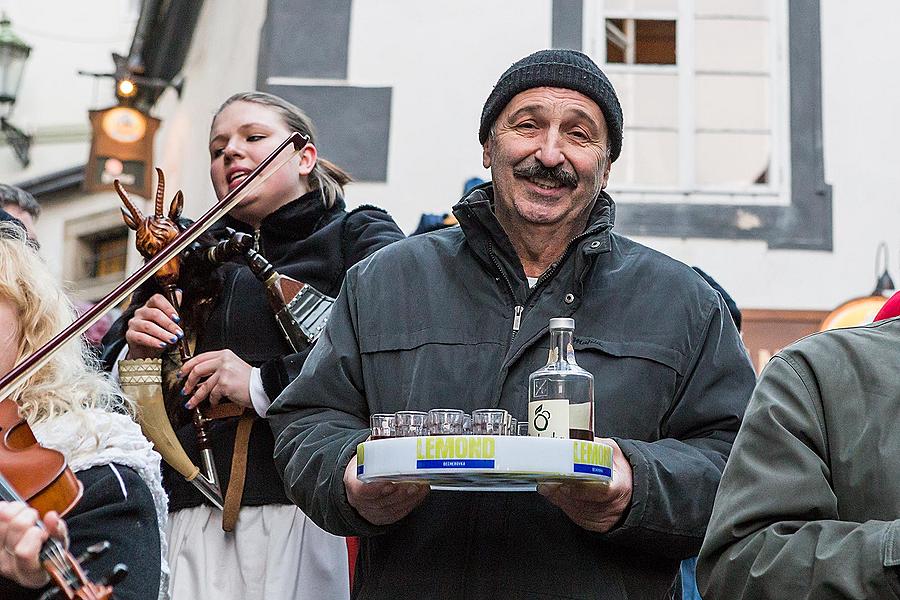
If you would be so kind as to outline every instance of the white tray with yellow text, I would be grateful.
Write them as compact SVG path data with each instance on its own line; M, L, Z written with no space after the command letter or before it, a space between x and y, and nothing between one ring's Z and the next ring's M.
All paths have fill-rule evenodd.
M387 481L426 481L435 489L467 491L533 491L538 483L580 481L607 483L612 479L612 448L606 444L572 439L520 436L454 435L394 438L367 441L359 444L357 451L357 477L364 482Z

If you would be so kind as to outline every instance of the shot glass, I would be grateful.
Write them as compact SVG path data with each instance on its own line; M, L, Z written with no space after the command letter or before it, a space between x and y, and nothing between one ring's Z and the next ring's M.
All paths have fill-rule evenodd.
M510 417L507 431L507 435L512 436L516 436L518 433L518 422L516 418Z
M373 440L395 437L395 414L388 414L380 413L370 415L371 440Z
M426 423L427 413L420 411L398 411L395 415L395 437L408 437L423 436L427 434Z
M467 413L463 415L463 434L473 434L473 423L472 416Z
M478 409L472 412L473 426L473 433L477 435L506 435L508 430L508 424L509 414L506 410L500 409Z
M433 409L428 412L427 422L426 420L428 435L459 435L463 433L463 425L465 414L462 410L454 409Z
M528 436L528 420L524 421L517 422L517 436Z

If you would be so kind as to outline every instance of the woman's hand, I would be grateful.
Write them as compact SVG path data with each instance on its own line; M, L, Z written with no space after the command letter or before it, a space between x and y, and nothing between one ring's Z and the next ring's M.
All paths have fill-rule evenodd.
M194 357L185 363L179 372L179 376L184 382L183 395L190 398L184 406L191 410L205 400L209 400L211 405L216 405L224 399L248 408L252 408L249 386L252 367L234 354L230 349L203 353Z
M184 335L182 329L177 325L179 318L175 309L167 299L161 294L155 294L140 308L135 313L129 321L125 337L129 350L127 355L128 359L159 357L167 346L176 342ZM177 296L179 303L181 299L181 292L177 291Z
M0 575L15 582L24 587L35 589L42 587L49 582L49 577L41 566L39 555L44 542L51 536L60 541L68 548L68 535L65 523L56 512L48 512L44 519L45 530L36 526L38 519L37 511L20 502L0 502Z

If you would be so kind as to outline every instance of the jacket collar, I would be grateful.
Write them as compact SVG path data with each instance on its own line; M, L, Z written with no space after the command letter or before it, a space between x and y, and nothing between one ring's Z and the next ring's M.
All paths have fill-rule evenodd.
M494 263L494 257L505 263L524 281L525 275L519 259L504 229L496 218L494 211L494 193L492 181L475 188L453 207L453 214L457 219L469 245L478 257L490 264ZM594 254L608 250L610 246L610 233L614 224L615 212L615 203L605 191L601 191L591 212L585 232L578 236L586 254Z
M342 212L345 207L344 199L339 197L333 206L326 209L319 189L315 189L284 205L265 217L260 224L259 230L262 237L275 243L297 241L304 239L317 230L320 222L333 214ZM253 233L255 228L230 215L226 215L217 224L215 229L223 229L227 227L247 233Z

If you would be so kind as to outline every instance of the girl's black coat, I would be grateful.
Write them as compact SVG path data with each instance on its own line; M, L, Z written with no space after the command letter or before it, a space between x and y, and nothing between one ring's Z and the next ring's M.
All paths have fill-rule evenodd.
M315 190L273 212L263 220L258 231L234 218L226 217L214 231L215 237L222 237L225 226L256 235L259 250L280 273L311 285L321 292L334 297L339 291L347 269L380 248L404 237L392 218L381 210L367 205L347 213L342 198L331 208L325 209L319 192ZM274 400L299 373L309 349L295 354L278 326L267 300L264 287L243 262L231 262L219 269L222 289L197 336L196 354L228 348L251 365L260 368L264 387L270 400ZM259 418L253 425L248 453L248 464L242 505L289 504L273 461L274 439L268 424ZM228 484L237 422L237 418L214 421L208 429L223 490ZM170 512L209 502L173 470L164 465L164 486L169 494ZM104 340L104 360L109 368L124 344L124 334L131 311L126 311ZM193 426L188 422L176 430L183 446L196 464L200 464ZM140 305L153 290L147 288L132 304Z
M84 492L80 501L65 519L69 530L71 555L77 557L90 546L105 540L110 543L110 549L100 557L87 563L88 578L95 582L112 573L113 567L120 562L129 568L128 576L114 587L114 597L119 600L157 600L160 583L160 538L155 506L150 490L137 473L128 467L117 465L101 465L79 472L75 474L84 486ZM0 600L29 600L39 598L44 591L23 588L0 576Z

